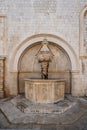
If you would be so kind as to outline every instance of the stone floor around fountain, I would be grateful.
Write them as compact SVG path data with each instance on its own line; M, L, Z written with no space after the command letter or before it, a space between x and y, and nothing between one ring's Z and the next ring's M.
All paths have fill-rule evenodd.
M23 123L24 124L30 123L41 124L58 124L56 125L65 124L71 124L76 120L82 116L85 112L85 108L83 111L83 109L79 107L79 100L78 102L76 98L76 100L66 99L53 104L49 103L50 104L37 104L39 103L34 104L22 96L18 96L8 100L3 100L5 101L0 102L0 109L4 114L6 118L7 118L10 123L17 124ZM73 116L72 114L73 112Z

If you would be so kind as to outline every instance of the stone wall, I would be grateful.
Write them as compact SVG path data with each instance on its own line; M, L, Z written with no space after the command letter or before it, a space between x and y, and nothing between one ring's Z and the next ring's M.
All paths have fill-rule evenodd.
M72 87L73 95L76 96L81 96L86 95L87 85L87 72L86 74L87 55L83 53L86 48L84 48L84 40L83 36L87 33L83 28L85 27L87 23L86 24L87 18L86 13L82 15L85 11L87 3L87 0L71 0L73 1L67 0L25 0L0 0L0 56L2 56L6 57L6 75L5 77L6 85L5 87L9 89L11 95L16 95L18 90L14 87L17 85L16 75L17 71L11 70L11 59L14 55L15 58L14 52L19 49L19 48L24 42L24 41L28 42L24 39L26 39L31 38L29 37L37 35L39 37L38 33L39 34L53 34L51 35L57 36L61 39L63 39L65 43L69 46L79 62L78 69L72 70L72 79L73 77ZM83 24L85 19L85 26ZM74 58L70 60L73 62ZM83 21L83 16L85 16L84 19ZM77 84L77 79L79 80ZM56 43L59 44L61 43Z

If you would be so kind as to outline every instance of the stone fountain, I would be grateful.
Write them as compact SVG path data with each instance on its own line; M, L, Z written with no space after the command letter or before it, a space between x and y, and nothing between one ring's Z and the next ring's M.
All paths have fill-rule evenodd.
M40 62L41 68L41 79L25 79L25 97L31 101L31 102L36 103L54 103L59 101L60 100L64 99L65 82L63 79L49 79L48 76L48 71L50 63L50 61L51 63L54 56L51 50L50 50L48 41L45 38L42 42L42 45L36 56L37 58L39 64Z
M48 79L48 74L49 62L51 62L53 57L53 53L51 51L48 47L48 43L46 39L44 39L42 43L42 46L39 51L37 55L38 62L41 63L41 78L44 79Z

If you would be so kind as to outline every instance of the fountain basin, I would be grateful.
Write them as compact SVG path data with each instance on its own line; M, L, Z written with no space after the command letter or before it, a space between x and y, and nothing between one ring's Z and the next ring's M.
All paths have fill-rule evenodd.
M64 99L65 85L65 80L60 79L56 80L50 80L52 79L47 80L35 79L25 79L25 97L31 101L31 102L36 103L54 103L60 100L63 100Z

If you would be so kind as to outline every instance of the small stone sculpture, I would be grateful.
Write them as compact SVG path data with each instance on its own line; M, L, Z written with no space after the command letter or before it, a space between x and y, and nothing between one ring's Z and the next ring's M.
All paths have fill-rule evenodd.
M48 72L49 62L43 61L45 62L41 62L41 78L44 79L48 79Z
M53 55L49 47L48 46L48 42L45 38L42 43L42 46L39 51L37 55L38 61L40 64L41 62L41 78L44 79L48 79L48 73L49 63L52 59L53 57Z

